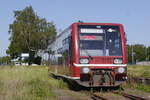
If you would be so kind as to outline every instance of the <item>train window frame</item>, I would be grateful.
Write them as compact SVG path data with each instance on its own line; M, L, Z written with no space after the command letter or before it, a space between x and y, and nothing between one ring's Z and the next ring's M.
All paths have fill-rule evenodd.
M120 43L119 41L120 49L119 47L120 51L120 54L116 55L118 54L114 54L116 53L109 55L111 54L107 55L106 51L107 51L106 47L109 48L111 47L107 47L107 43L108 44L106 40L107 39L104 39L104 43L105 41L106 43L103 44L105 45L104 50L105 54L102 56L123 56L123 47L122 43L123 39L122 41L121 27L117 25L101 25L101 27L106 27L105 32L104 35L105 33L105 38L106 36L107 34L112 33L114 32L113 30L112 32L106 31L110 28L112 28L113 29L114 28L115 30L116 28L115 33L116 33L121 36L119 37ZM81 40L80 39L80 34L82 34L80 31L81 28L84 28L80 26L92 26L92 28L97 26L95 25L78 25L77 32L78 30L78 40L79 48L78 46L79 54L81 57L82 55L80 53L81 53L80 50L81 50L80 45ZM109 27L108 29L107 27ZM115 46L114 47L115 49Z
M69 52L70 62L72 62L74 61L74 52L73 54L74 50L72 47L73 47L72 44L72 35L71 35L67 38L69 39L68 43L69 41ZM74 63L72 63L72 64L73 64Z

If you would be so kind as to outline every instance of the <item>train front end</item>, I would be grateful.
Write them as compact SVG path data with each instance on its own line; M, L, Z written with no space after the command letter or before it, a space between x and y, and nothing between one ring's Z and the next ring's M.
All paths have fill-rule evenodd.
M101 86L115 86L119 85L127 79L127 75L126 54L126 44L125 33L123 27L124 26L120 24L104 23L76 23L72 25L72 44L74 48L73 51L74 60L73 63L73 76L76 77L80 77L80 80L77 81L84 86L90 87Z

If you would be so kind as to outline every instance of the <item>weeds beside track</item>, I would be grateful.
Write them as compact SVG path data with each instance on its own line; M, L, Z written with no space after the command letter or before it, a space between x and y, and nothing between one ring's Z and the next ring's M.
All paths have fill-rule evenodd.
M50 80L48 77L48 68L43 66L11 66L13 67L7 66L0 66L0 100L53 100L58 97L56 96L59 95L55 93L51 90L58 88L67 88L67 85L61 80L56 80L52 78Z

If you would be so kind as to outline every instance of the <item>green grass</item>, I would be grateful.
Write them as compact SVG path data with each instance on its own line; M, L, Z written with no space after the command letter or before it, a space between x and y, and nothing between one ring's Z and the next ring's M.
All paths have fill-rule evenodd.
M150 66L128 66L128 76L137 77L146 77L144 78L149 77L150 79Z
M128 79L126 84L122 86L124 86L126 88L132 88L140 90L147 92L150 92L150 85L146 85L139 83L135 83L137 82L133 79L142 77L146 78L150 78L150 66L128 66Z
M150 86L148 85L141 84L139 83L126 81L128 82L125 84L123 84L124 89L125 88L136 89L141 90L145 92L148 92L149 94L150 90Z
M71 70L69 66L58 66L56 65L54 66L55 65L49 67L49 72L52 72L65 75L69 75L70 77L71 73Z
M61 80L57 80L48 77L48 67L40 66L33 66L35 67L29 66L16 66L18 67L12 66L13 67L8 66L2 67L4 66L0 66L0 99L5 100L54 100L57 98L58 94L54 93L53 90L59 88L66 89L67 87L66 83L65 83Z

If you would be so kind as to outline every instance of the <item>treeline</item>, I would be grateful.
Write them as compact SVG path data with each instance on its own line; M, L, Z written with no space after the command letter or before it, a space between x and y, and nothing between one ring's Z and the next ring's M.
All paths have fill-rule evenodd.
M148 47L142 44L136 44L132 45L127 45L127 55L128 63L134 63L142 61L150 61L150 46Z
M53 22L49 22L44 18L40 18L37 14L30 5L29 7L27 7L22 10L18 10L14 11L14 19L13 23L9 25L9 32L10 36L9 41L10 39L10 44L7 51L6 52L9 56L10 54L11 59L15 59L18 57L23 53L29 53L29 61L28 59L29 64L34 63L32 62L38 58L37 55L36 55L39 50L44 50L46 49L48 45L50 40L54 38L55 38L56 33L56 29L54 24Z
M130 45L128 43L127 48L127 59L129 64L130 64L142 61L150 61L150 46L148 47L146 47L146 46L142 44L138 44ZM9 56L3 56L5 57L0 57L0 65L5 64L10 64L11 61L11 57Z
M9 56L3 56L5 57L0 57L0 65L6 65L11 64L11 57Z

